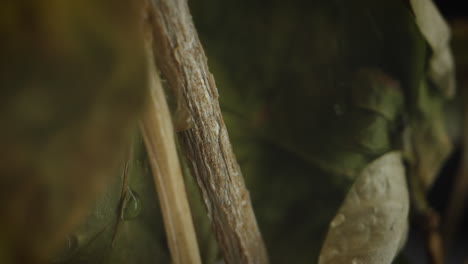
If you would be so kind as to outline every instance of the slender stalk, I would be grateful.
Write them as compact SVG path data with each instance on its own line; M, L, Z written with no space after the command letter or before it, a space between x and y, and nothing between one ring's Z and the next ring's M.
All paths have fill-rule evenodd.
M451 249L458 230L460 226L460 222L464 208L466 207L466 203L468 188L468 90L461 90L463 112L462 113L462 120L463 124L462 129L462 143L461 141L462 153L461 164L460 164L455 178L453 184L452 191L450 195L447 211L445 215L445 221L444 240L446 249Z
M147 111L141 123L141 132L146 146L149 162L151 166L159 200L161 204L162 213L168 241L170 251L173 263L193 264L197 264L201 263L197 242L184 184L180 165L177 153L174 135L174 131L169 110L161 83L155 67L152 52L149 57L150 82L150 88L149 101Z
M186 0L154 0L150 17L153 27L154 50L158 67L174 93L182 96L189 114L192 119L192 126L186 130L178 133L179 139L188 160L189 167L199 186L221 251L226 262L234 264L243 263L269 263L266 251L255 217L248 192L245 186L241 171L233 153L218 101L218 94L212 74L208 70L207 60L195 29Z
M411 191L411 201L414 211L417 216L418 225L424 236L424 245L429 264L443 264L444 252L440 230L439 214L431 208L426 196L426 192L421 177L414 176L409 178L409 183Z

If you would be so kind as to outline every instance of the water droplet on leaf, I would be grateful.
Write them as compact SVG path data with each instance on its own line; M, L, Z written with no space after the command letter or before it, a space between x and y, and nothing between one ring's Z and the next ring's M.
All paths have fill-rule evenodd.
M129 188L128 189L123 206L122 219L125 220L131 220L135 218L140 214L141 210L141 200L140 196L136 192Z

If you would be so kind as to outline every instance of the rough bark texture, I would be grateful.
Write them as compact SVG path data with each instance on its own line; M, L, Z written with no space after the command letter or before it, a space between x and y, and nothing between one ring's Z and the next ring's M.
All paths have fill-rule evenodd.
M259 231L246 187L238 164L234 156L219 106L217 89L213 77L208 69L206 58L195 29L185 0L154 0L150 17L154 25L155 54L158 67L162 75L176 94L182 95L188 111L193 121L192 127L178 134L192 172L201 190L206 207L221 251L227 263L267 263L268 259L261 235Z

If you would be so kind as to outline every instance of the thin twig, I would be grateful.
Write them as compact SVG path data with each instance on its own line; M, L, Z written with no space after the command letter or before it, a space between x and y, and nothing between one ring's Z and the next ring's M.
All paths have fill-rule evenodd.
M161 205L162 213L168 241L173 263L180 264L196 264L201 263L197 242L184 184L180 165L177 153L174 135L174 130L161 82L157 73L154 63L152 53L150 50L149 62L150 78L150 87L149 102L146 114L141 124L141 131L146 147L149 162L151 166L159 200Z
M441 236L439 216L437 212L431 208L427 199L426 194L427 190L424 189L421 178L413 176L409 178L409 182L411 193L411 202L416 218L417 223L424 236L424 242L425 252L428 259L428 263L433 264L440 264L444 263L444 253Z
M444 241L446 249L450 249L451 247L460 224L460 219L465 208L468 188L468 90L461 90L463 111L462 113L463 117L462 136L462 155L460 164L453 183L452 191L450 195L447 211L445 215Z
M154 0L153 11L150 18L153 22L154 48L158 67L169 86L176 92L180 90L192 121L192 127L178 134L192 173L196 180L200 189L221 251L226 262L234 264L243 263L268 263L268 258L261 235L259 231L249 196L238 164L233 153L218 101L218 94L212 74L208 70L207 60L195 29L186 0Z

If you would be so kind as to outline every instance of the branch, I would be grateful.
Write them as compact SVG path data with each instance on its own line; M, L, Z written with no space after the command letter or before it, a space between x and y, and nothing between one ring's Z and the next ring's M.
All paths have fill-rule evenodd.
M227 263L267 263L268 259L261 235L258 228L250 200L249 194L245 186L239 166L234 156L219 106L217 89L213 77L208 69L206 58L192 21L186 1L182 0L153 0L154 5L150 18L153 22L154 46L157 64L162 74L176 94L182 95L188 111L193 121L191 128L178 134L192 173L196 180L200 189L221 251Z

